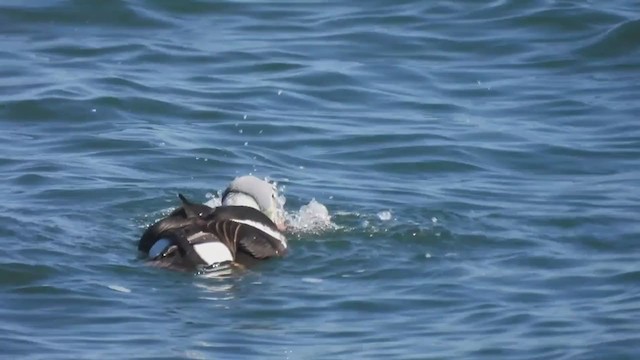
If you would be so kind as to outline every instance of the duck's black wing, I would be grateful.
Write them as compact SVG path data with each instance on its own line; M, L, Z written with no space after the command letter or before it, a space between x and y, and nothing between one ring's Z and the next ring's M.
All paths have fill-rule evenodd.
M138 248L141 252L148 253L151 248L158 239L163 237L166 232L175 230L196 223L195 219L207 216L213 212L214 208L201 204L192 203L181 194L177 194L183 205L174 210L166 217L149 226L143 234L138 244Z
M143 235L137 248L153 260L173 263L182 267L196 267L200 265L210 265L214 263L234 260L237 247L232 238L219 235L208 231L208 223L200 218L180 219L168 217L151 226Z
M231 261L235 255L235 244L224 243L224 239L218 239L216 235L206 232L207 222L202 218L212 213L214 209L205 205L193 203L186 199L183 195L179 194L183 206L174 210L166 217L149 226L142 235L138 244L138 250L145 254L152 260L175 267L186 268L195 267L199 265L207 265L216 254L211 253L212 249L222 250L224 255L228 253ZM201 244L213 244L220 243L226 248L206 246Z
M214 212L206 219L208 222L208 231L214 233L220 238L225 238L228 242L236 245L237 251L241 251L246 253L257 259L263 259L273 257L284 256L287 251L287 241L284 235L278 230L276 226L268 217L258 210L250 207L240 206L225 206L216 208Z
M271 220L261 212L253 208L241 206L224 206L213 209L204 205L191 203L184 196L179 195L183 205L168 216L152 225L143 233L138 245L138 249L153 259L191 267L229 260L235 260L238 252L243 252L256 259L262 259L285 255L287 251L287 244L286 239Z

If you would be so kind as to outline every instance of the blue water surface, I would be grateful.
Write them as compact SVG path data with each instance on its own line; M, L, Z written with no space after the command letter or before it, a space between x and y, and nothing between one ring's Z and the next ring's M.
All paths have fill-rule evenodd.
M640 355L640 5L636 0L357 1L145 0L81 1L4 1L0 2L0 284L0 354L9 359L638 359ZM290 233L290 255L229 276L213 277L154 268L139 260L135 245L144 228L177 205L178 191L204 203L236 176L250 173L277 181L293 222L313 200L328 207L332 226L320 228L301 223Z

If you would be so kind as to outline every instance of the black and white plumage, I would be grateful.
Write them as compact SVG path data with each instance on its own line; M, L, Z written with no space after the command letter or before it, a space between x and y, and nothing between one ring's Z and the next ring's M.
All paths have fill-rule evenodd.
M287 251L287 240L270 218L257 209L246 206L223 206L212 208L205 205L192 203L180 194L182 206L146 229L139 242L138 249L153 261L165 266L179 268L195 268L229 262L245 263L261 259L284 256Z
M222 196L222 205L243 206L248 206L259 210L270 218L280 230L286 229L285 222L284 211L279 205L278 191L275 185L251 175L236 177L227 187Z

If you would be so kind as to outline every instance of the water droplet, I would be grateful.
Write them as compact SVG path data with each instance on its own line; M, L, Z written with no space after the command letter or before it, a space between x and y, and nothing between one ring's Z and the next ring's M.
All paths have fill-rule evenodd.
M432 257L430 253L425 253L425 258L429 259L430 258Z
M248 146L248 142L244 142L244 146Z
M434 224L438 222L438 219L436 217L432 217L431 220L433 224L434 222Z
M281 95L282 94L282 90L278 90L278 93L276 94Z
M239 132L241 135L243 133L243 129L240 129Z
M263 132L263 130L261 130L260 129L259 134L262 134Z
M98 110L94 108L90 110L92 111L91 112L95 113L95 112Z
M245 115L247 114L243 115L243 119L247 120L245 119L247 119L247 115Z

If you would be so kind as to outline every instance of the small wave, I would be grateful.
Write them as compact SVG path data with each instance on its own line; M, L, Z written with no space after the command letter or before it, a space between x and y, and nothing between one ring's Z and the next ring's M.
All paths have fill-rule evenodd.
M602 33L592 42L586 46L577 50L587 56L598 58L610 58L622 56L631 56L635 53L637 53L640 48L637 41L637 35L640 30L640 19L625 21L611 28L607 29Z
M111 284L110 283L107 287L112 290L123 293L131 293L131 291L130 289L123 286Z

